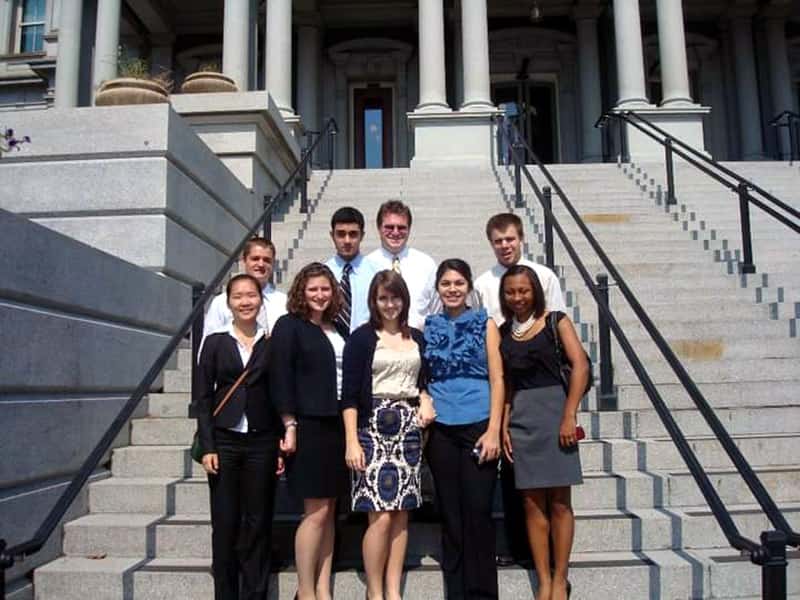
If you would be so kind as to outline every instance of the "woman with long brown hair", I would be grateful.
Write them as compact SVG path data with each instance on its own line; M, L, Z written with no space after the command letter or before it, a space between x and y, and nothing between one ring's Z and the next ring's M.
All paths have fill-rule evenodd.
M290 490L304 502L304 515L295 535L295 560L297 572L299 600L330 600L336 498L347 491L347 473L344 460L345 448L343 427L339 407L339 396L344 340L333 325L340 306L340 294L335 277L327 267L320 263L310 263L297 274L290 289L287 305L288 314L280 318L276 324L272 335L273 357L270 364L270 393L298 419L287 426L296 428L296 447L285 447L285 451L295 453L286 464Z

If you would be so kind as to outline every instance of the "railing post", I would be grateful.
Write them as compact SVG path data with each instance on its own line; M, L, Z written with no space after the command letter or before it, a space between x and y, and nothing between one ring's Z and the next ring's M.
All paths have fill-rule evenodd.
M191 376L192 388L195 384L195 379L197 375L197 369L198 359L204 326L204 311L200 312L192 324L191 331ZM205 290L205 285L202 283L195 283L192 287L192 307L196 306ZM194 407L194 402L190 400L189 411L189 418L195 418Z
M516 135L511 147L511 153L514 165L515 200L515 208L521 208L525 206L522 194L522 168L521 164L522 160L521 152L522 146L516 137Z
M264 239L271 240L272 210L268 215L267 215L262 227L262 236ZM270 203L272 199L272 195L265 195L263 202L263 209L266 210ZM302 204L301 206L301 213L302 211Z
M618 142L619 146L618 151L618 165L622 166L621 165L625 160L625 133L623 120L621 118L617 118L616 120L618 132Z
M767 555L766 559L762 565L762 600L786 600L787 594L787 578L786 574L787 566L786 552L787 536L783 531L766 531L761 534L762 547L766 549Z
M755 273L756 269L753 261L749 207L749 197L748 186L744 183L739 183L738 188L740 215L740 220L742 236L743 256L743 260L739 266L739 272L744 274Z
M790 165L791 167L795 159L795 148L796 142L795 135L796 133L795 128L796 122L790 116L787 124L789 137L789 142L790 146L789 151L789 158Z
M676 205L674 174L673 143L672 138L668 137L665 140L665 157L667 181L667 192L666 205Z
M618 407L618 400L614 383L610 327L608 320L604 312L598 308L598 331L600 378L600 388L597 393L597 409L601 411L616 411ZM606 306L610 306L609 301L609 279L605 273L601 273L596 276L597 286L602 299Z
M548 186L544 186L542 190L543 194L543 201L546 208L544 220L545 224L545 250L546 266L552 270L555 268L553 237L552 208L552 189Z
M336 130L332 128L329 133L329 142L328 140L329 148L329 170L333 171L335 163L335 142Z
M309 155L310 151L310 144L308 143L309 135L307 132L306 137L307 138L306 147L302 149L301 154L302 167L301 169L300 198L300 213L307 213L308 205L307 189L309 165L310 159Z

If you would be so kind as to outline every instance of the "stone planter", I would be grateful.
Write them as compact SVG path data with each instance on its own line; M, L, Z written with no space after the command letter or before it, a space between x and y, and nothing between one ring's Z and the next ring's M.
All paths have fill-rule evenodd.
M148 104L169 103L169 91L158 82L143 79L127 78L120 78L107 81L101 84L95 96L95 106Z
M238 88L233 79L221 73L213 72L197 72L187 76L180 88L181 93L208 93L231 92L237 92Z

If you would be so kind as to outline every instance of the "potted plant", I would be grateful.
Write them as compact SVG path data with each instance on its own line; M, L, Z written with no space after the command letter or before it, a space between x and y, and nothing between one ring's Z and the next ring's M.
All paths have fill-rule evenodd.
M141 58L131 58L129 59L120 59L118 63L119 77L103 82L98 89L95 96L95 106L145 104L168 103L172 83L167 72L157 75L151 75L148 61Z
M21 146L26 143L30 143L31 141L30 137L26 135L20 138L16 137L13 129L8 128L4 130L0 128L0 158L5 153L14 150L19 151Z
M200 65L197 71L186 77L180 89L181 93L206 93L235 92L239 90L233 79L221 73L219 63L206 63Z

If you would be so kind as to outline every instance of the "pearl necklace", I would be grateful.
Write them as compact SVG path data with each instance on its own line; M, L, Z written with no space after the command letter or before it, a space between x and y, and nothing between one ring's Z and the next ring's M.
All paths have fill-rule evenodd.
M513 317L511 326L512 330L512 337L518 340L522 339L532 328L536 320L533 313L523 322L521 324L516 318L516 316Z

